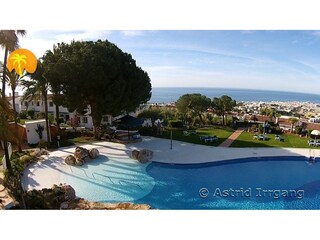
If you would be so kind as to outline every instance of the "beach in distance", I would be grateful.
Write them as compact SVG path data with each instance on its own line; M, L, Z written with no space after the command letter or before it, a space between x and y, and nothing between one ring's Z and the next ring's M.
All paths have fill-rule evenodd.
M176 88L166 87L154 87L152 90L152 96L149 103L168 103L177 101L182 94L193 93L199 93L205 95L210 98L219 97L223 95L227 95L234 99L238 102L240 101L267 102L277 101L282 102L301 102L320 103L320 95L314 94L291 92L280 91L264 90L242 89L216 88L182 88L174 87Z

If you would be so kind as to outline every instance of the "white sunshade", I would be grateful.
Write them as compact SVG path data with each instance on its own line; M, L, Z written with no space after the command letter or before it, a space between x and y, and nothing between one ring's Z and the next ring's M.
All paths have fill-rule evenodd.
M313 130L311 133L311 135L314 135L319 136L320 135L320 131L318 130Z

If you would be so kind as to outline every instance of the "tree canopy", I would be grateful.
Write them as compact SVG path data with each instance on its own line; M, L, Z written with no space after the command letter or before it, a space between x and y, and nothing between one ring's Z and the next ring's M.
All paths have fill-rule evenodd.
M234 108L235 105L236 107L236 101L234 100L230 97L226 95L224 95L220 97L214 97L212 102L212 106L216 113L217 114L221 116L222 116L223 124L224 126L225 124L225 115Z
M89 105L91 109L91 114L95 128L99 126L103 115L108 114L114 115L135 110L139 105L147 102L151 96L151 86L150 79L147 73L137 66L135 61L130 54L124 52L111 42L99 40L95 42L89 41L75 41L68 44L62 43L55 46L53 51L47 51L44 57L44 63L47 63L48 70L45 74L50 84L56 86L57 91L61 91L65 98L64 105L71 111L76 110L81 113Z
M178 100L176 104L178 111L185 115L189 112L191 112L195 115L199 116L201 122L204 124L203 118L202 117L202 113L206 111L207 111L211 104L211 100L207 97L198 93L195 93L191 94L186 94L181 96Z

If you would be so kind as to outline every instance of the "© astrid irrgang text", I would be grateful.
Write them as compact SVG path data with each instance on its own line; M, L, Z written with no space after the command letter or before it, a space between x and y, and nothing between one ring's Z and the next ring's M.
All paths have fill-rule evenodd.
M235 189L231 188L227 189L215 188L211 195L208 189L206 188L202 188L199 190L199 194L201 198L206 198L210 196L217 197L231 198L234 197L257 197L272 198L276 199L289 197L292 198L303 199L304 197L304 190L285 189L279 190L281 189L265 189L257 187L258 188L243 188Z

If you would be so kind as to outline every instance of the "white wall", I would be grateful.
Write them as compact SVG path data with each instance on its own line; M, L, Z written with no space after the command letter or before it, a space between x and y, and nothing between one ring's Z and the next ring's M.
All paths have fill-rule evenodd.
M44 127L44 130L42 134L43 135L42 139L45 141L47 141L47 133L45 125L46 125L44 118L43 120L29 121L25 123L26 127L26 131L28 144L38 144L40 140L39 137L38 133L36 131L38 123L39 124Z
M93 127L93 123L92 118L91 116L78 116L80 117L80 121L79 125L80 127L84 127L90 129L94 128ZM84 118L88 119L87 120L87 122L84 121Z

